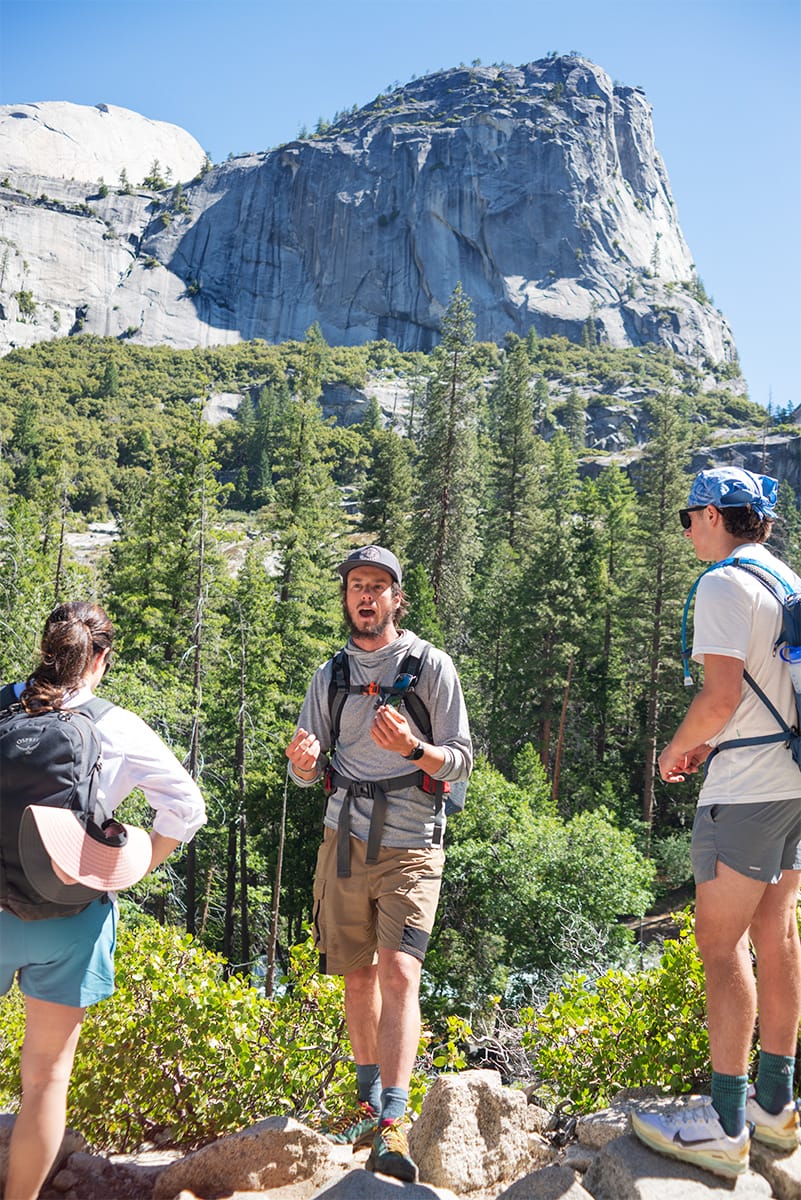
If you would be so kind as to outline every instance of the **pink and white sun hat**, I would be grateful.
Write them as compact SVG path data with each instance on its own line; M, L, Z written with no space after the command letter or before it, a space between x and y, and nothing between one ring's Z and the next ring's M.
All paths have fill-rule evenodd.
M88 902L107 892L124 889L139 881L148 871L152 855L151 839L145 830L110 819L99 826L87 813L41 805L31 805L24 811L20 825L19 842L20 863L30 883L44 898L56 903L72 904ZM54 866L74 883L65 883L56 872Z

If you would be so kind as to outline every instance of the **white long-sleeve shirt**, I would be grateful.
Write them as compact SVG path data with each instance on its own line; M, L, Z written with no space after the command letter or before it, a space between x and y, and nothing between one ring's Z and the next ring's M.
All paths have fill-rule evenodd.
M99 779L97 797L105 816L109 816L134 789L140 789L155 813L153 827L155 832L174 840L188 842L206 821L205 804L198 786L167 745L141 718L127 709L113 705L96 721L102 749L102 766ZM89 687L83 687L66 700L65 707L78 708L94 698ZM14 687L19 697L25 685L21 682Z

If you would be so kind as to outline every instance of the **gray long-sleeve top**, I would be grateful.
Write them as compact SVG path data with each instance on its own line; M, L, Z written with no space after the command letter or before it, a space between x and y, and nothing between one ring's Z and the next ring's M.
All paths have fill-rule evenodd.
M449 655L425 642L425 651L414 691L428 710L432 729L431 743L445 751L445 761L433 777L451 782L468 780L472 767L473 755L466 709L457 673ZM350 695L343 706L339 737L332 759L333 768L347 778L364 782L410 774L416 764L377 746L368 733L375 714L375 695ZM422 848L432 844L437 798L416 787L387 791L388 809L381 845L404 848ZM403 661L417 639L406 630L389 645L370 651L362 650L349 640L345 647L349 660L351 686L374 682L386 687L393 685ZM298 724L319 739L322 757L318 764L318 779L331 749L332 731L328 700L331 666L330 660L317 669L305 697ZM367 841L372 805L368 798L352 797L350 803L351 834ZM335 830L346 789L339 788L329 797L324 824ZM402 702L400 709L413 731L422 741L425 737ZM312 786L317 780L303 780L290 767L290 775L301 786Z

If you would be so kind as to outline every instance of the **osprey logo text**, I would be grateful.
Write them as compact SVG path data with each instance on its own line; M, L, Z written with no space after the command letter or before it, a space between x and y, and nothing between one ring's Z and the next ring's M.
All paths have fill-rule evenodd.
M16 739L15 745L26 755L30 755L38 746L41 740L40 736L29 736Z

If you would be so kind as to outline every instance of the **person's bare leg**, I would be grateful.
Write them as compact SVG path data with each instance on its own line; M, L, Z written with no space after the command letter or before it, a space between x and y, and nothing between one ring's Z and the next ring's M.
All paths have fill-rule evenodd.
M749 946L749 928L769 885L746 877L718 862L715 879L698 885L696 891L696 940L704 967L710 1049L713 1071L724 1075L741 1076L746 1074L756 1014L757 993Z
M21 1106L15 1121L9 1145L8 1169L4 1193L6 1200L35 1200L60 1148L66 1126L66 1099L71 1072L85 1010L26 997L26 1027L21 1059L22 1095Z
M796 911L801 872L784 872L778 884L768 887L752 919L750 931L757 961L757 984L760 1048L770 1054L791 1057L795 1056L801 1015L801 943L799 939Z
M381 1013L378 1028L378 1059L383 1087L399 1087L408 1091L412 1071L416 1060L419 1044L421 1024L419 1001L419 991L422 963L407 953L381 948L379 952L378 975L381 998Z
M345 1007L346 1023L354 1059L357 1064L378 1064L378 1032L382 1009L382 999L379 983L377 965L370 965L344 975L345 991Z

